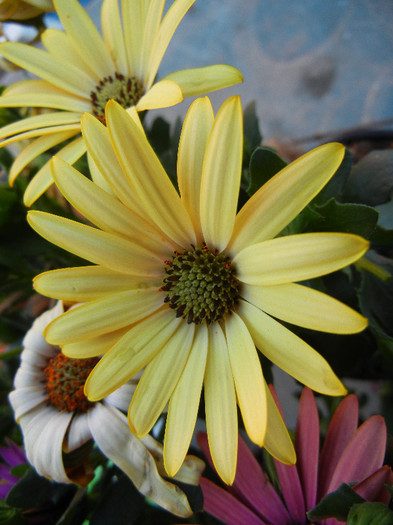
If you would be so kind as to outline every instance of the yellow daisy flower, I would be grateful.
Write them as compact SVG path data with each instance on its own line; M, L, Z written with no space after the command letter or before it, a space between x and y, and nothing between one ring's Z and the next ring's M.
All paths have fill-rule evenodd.
M190 107L183 126L178 153L178 176L179 196L143 133L135 112L134 119L114 101L107 102L107 128L88 113L82 117L82 129L89 153L115 195L106 192L61 160L53 159L53 178L65 197L94 227L39 211L29 212L29 222L36 231L51 242L94 263L90 266L57 270L39 275L34 282L37 291L50 297L83 303L49 324L45 336L50 343L60 345L68 357L103 356L89 376L84 390L91 401L101 399L145 368L128 411L130 425L139 437L148 433L168 403L163 459L169 476L174 474L181 465L193 434L202 386L204 390L207 432L214 465L225 483L232 484L236 468L237 446L237 403L249 438L260 446L265 444L275 457L287 463L295 461L292 446L266 387L256 349L289 374L316 391L331 395L343 395L347 391L323 357L288 329L279 320L316 330L344 334L362 331L368 323L360 314L325 294L296 283L341 269L359 259L369 247L367 241L355 235L339 233L310 233L275 237L310 201L335 173L344 156L344 146L334 143L319 147L289 165L258 190L236 215L241 174L243 143L241 98L233 96L224 103L215 118L209 98L197 99Z
M125 108L136 106L138 111L171 106L182 101L184 96L198 95L232 85L242 81L242 76L237 69L224 65L218 65L179 71L169 75L159 82L154 82L161 60L178 25L195 0L175 0L163 16L165 0L122 0L120 12L117 0L103 0L101 13L103 38L77 0L54 0L54 6L66 32L49 28L42 34L42 42L47 51L23 44L8 42L0 45L0 53L8 60L40 78L18 82L6 89L0 99L0 107L20 107L49 108L56 111L44 112L0 128L1 147L23 139L36 138L18 154L11 168L9 178L11 185L22 169L40 154L59 144L69 141L57 154L72 165L85 151L85 146L80 134L80 120L83 112L89 112L104 122L105 103L110 99L116 100ZM26 206L30 206L53 183L48 162L37 173L27 187L24 198Z
M0 0L0 21L13 20L19 21L20 20L27 20L33 18L53 9L53 4L52 0Z

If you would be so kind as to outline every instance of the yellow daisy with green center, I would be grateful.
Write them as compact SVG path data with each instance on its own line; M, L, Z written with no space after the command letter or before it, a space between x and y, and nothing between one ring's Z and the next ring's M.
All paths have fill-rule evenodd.
M235 84L242 81L242 75L237 69L226 65L217 65L178 71L168 75L160 81L154 82L159 66L176 28L195 0L174 0L164 15L165 0L121 0L121 11L118 0L103 0L101 15L103 36L99 33L92 21L77 0L52 0L65 31L49 29L42 34L42 43L45 50L21 43L7 42L0 45L0 52L5 58L39 78L20 81L7 88L0 98L0 107L26 107L52 109L25 118L0 128L0 147L26 139L33 139L17 156L10 170L9 178L11 185L24 168L40 154L65 143L58 153L59 157L72 164L86 152L84 142L80 135L80 121L83 112L90 112L105 124L105 104L110 99L117 100L124 108L135 107L139 111L172 106L182 101L183 97L203 94ZM27 187L24 197L25 204L29 206L53 183L48 161L35 175Z
M52 160L53 178L63 195L91 224L87 225L40 211L30 211L28 220L34 229L49 241L89 261L94 265L45 272L35 279L35 290L50 297L82 303L53 321L44 332L49 343L61 345L64 355L74 358L101 357L86 381L85 392L91 402L102 398L144 369L128 412L130 426L138 436L146 436L168 404L164 446L164 464L169 475L174 475L183 462L195 427L202 388L204 392L207 432L214 465L225 483L233 483L236 467L238 425L237 404L250 439L287 464L296 461L292 444L265 383L257 350L297 380L322 394L341 396L347 391L324 358L283 325L281 321L316 330L344 334L359 332L367 326L367 320L347 305L295 281L303 281L341 269L359 259L368 248L368 242L359 236L341 233L308 233L276 237L328 182L342 162L345 148L336 142L316 148L283 169L255 193L237 214L242 163L243 143L242 109L239 97L232 97L223 104L215 117L208 97L195 100L187 113L180 138L177 164L178 194L142 131L136 112L133 117L114 101L107 102L106 127L89 113L82 117L82 129L88 151L113 193L106 192L62 160Z

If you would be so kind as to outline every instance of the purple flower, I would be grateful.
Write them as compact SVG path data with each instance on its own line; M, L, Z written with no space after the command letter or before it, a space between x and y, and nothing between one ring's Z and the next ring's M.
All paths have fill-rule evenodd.
M16 466L27 462L27 459L23 450L6 437L7 446L0 447L0 455L4 463L0 463L0 498L5 499L9 492L19 480L19 478L10 473L11 469Z
M249 525L297 525L309 523L305 512L310 510L327 494L335 490L343 483L354 484L352 488L363 498L370 501L377 501L388 504L390 496L384 484L393 484L393 474L390 467L382 466L386 447L386 426L383 418L378 415L370 417L358 428L358 398L353 394L346 397L336 410L330 423L321 451L319 447L320 431L318 412L313 392L305 387L301 396L295 436L295 446L297 457L297 465L286 465L274 460L281 491L276 490L243 440L239 440L237 473L233 485L222 488L205 478L201 478L201 486L204 496L204 510L228 525L236 525L243 522ZM198 435L198 443L212 466L205 432ZM332 525L343 523L332 518L319 522L324 525ZM271 390L279 405L274 389Z

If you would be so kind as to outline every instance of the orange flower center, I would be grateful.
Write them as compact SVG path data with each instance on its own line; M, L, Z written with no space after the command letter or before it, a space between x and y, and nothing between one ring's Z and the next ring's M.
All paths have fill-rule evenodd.
M98 358L82 359L76 359L68 358L59 351L58 354L50 359L49 363L44 370L46 381L47 399L48 403L60 411L84 413L95 404L88 400L83 391L85 382L88 376L98 361Z

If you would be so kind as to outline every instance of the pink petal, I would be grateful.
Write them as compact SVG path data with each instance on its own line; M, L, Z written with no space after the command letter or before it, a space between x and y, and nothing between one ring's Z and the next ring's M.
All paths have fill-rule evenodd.
M391 497L389 492L383 484L393 485L393 473L390 467L384 466L378 470L364 480L352 487L359 495L368 501L375 501L383 503L387 505L389 502Z
M274 458L274 461L283 497L292 519L292 522L300 524L306 524L306 511L302 489L296 465L285 465Z
M386 441L386 425L382 416L377 415L370 418L361 425L355 433L343 452L338 462L327 490L328 493L334 490L343 482L349 483L362 481L382 466L385 453Z
M204 510L227 525L237 525L241 524L254 525L266 525L268 523L259 518L250 510L226 490L219 487L209 480L202 477L200 480L200 484L204 498Z
M331 420L320 455L319 464L318 495L318 501L327 493L327 487L329 486L333 473L342 454L345 448L356 431L358 422L358 398L352 393L342 401L336 410Z
M313 392L308 388L304 388L301 396L298 415L295 438L295 447L297 458L297 468L304 495L306 509L310 510L316 505L317 497L318 464L319 448L319 416Z
M262 518L273 524L281 524L289 520L289 515L281 499L270 482L266 478L258 462L242 438L239 435L237 467L236 476L233 485L226 487L228 491L253 510ZM197 440L210 465L214 468L211 458L208 446L207 435L204 431L197 434Z

